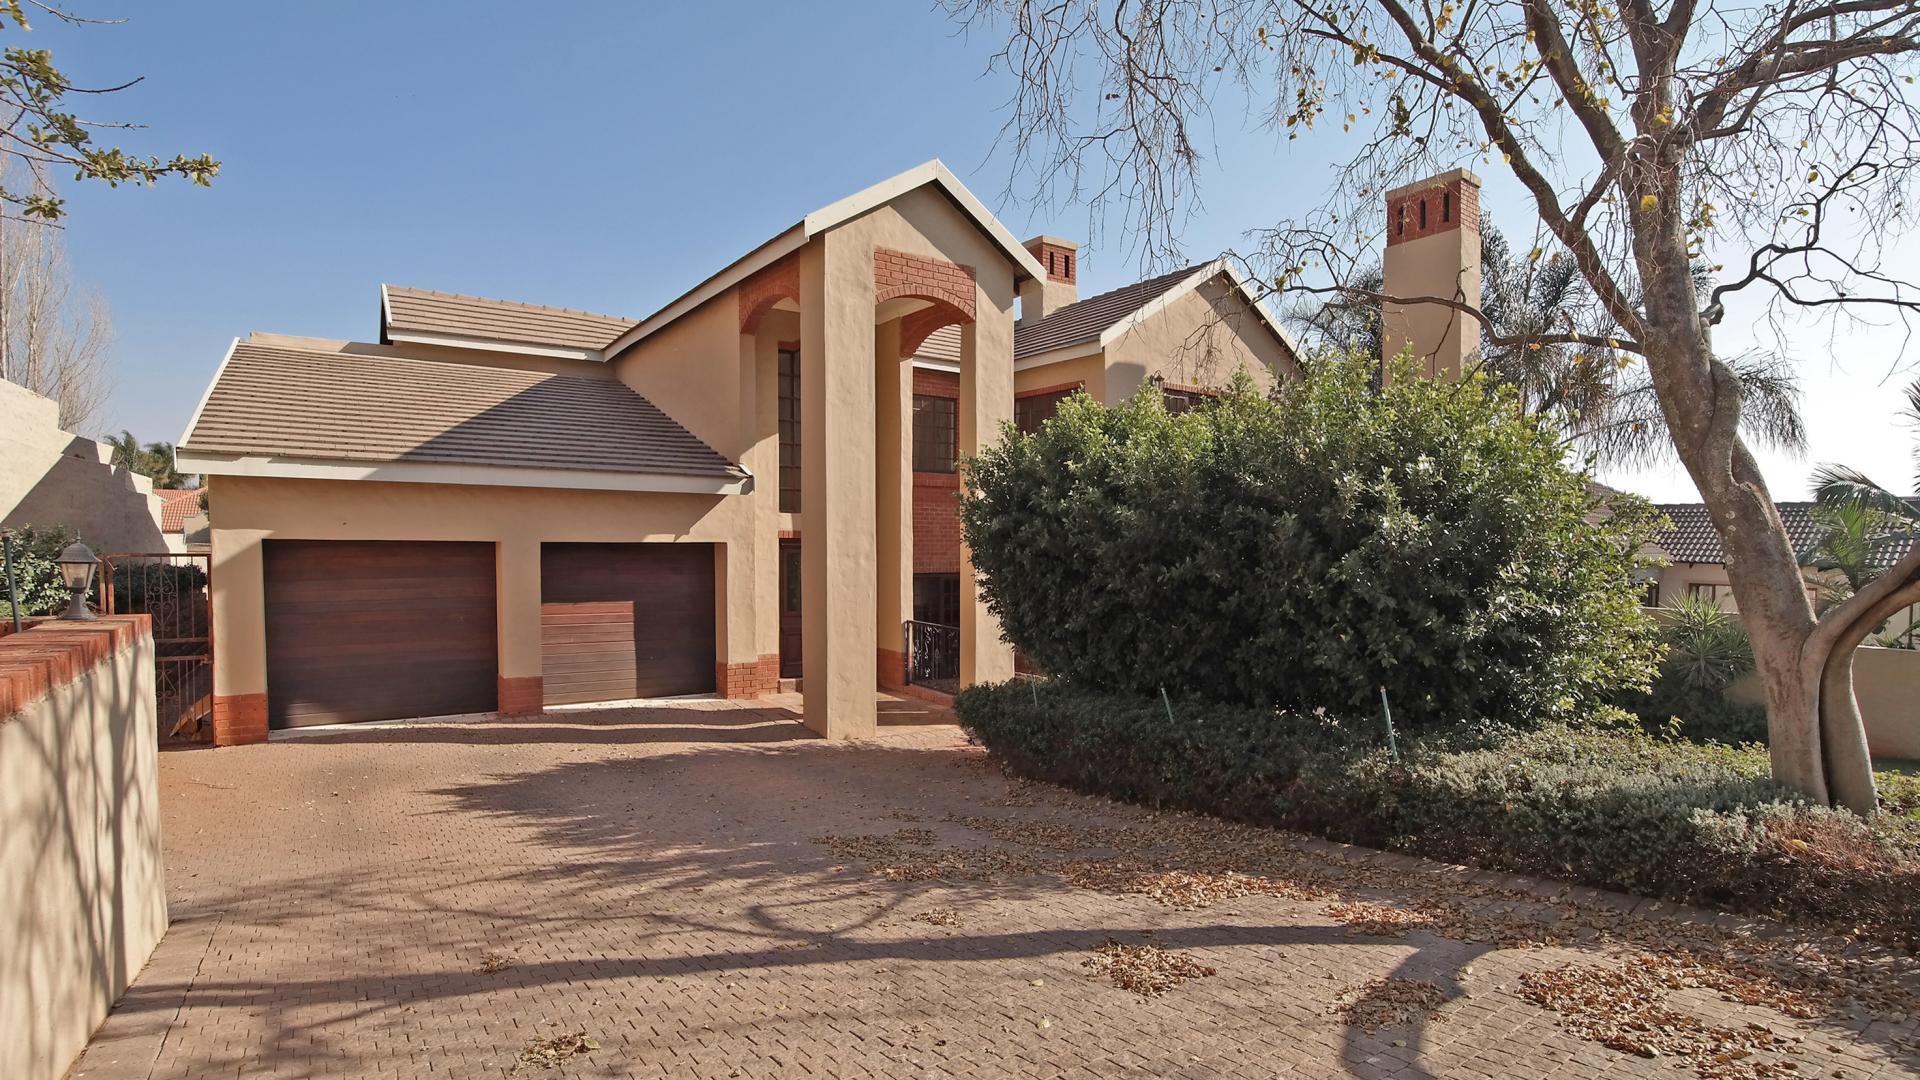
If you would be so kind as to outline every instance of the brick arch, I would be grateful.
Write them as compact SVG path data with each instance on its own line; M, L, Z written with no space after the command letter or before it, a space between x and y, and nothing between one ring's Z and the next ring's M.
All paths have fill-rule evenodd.
M874 253L875 303L880 304L894 299L909 298L930 301L937 309L943 305L959 316L951 321L972 321L976 311L976 280L973 268L942 260L886 249L876 249Z
M799 301L799 270L797 257L788 255L757 272L738 287L740 331L744 335L754 333L762 319L783 299Z
M902 358L910 357L917 353L923 343L933 332L950 325L963 324L973 321L970 315L945 300L933 300L932 306L907 314L901 321L900 354Z

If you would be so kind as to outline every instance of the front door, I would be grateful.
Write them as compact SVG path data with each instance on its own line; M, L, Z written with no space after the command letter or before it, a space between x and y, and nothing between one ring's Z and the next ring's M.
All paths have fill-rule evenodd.
M782 678L800 678L802 673L801 572L801 553L800 540L783 538L780 542L779 619L780 649L780 674Z

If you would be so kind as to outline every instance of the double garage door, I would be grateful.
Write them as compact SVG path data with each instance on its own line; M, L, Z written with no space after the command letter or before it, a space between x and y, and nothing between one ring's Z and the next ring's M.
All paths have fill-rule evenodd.
M490 711L497 707L496 547L490 543L275 540L263 545L269 724L274 728ZM542 548L542 663L549 704L705 692L714 689L714 554L711 544L548 544Z

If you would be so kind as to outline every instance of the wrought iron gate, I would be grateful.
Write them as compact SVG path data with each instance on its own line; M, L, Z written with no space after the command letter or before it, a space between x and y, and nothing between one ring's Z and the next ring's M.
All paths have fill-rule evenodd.
M123 553L104 556L99 587L102 611L114 614L146 613L151 617L155 651L155 681L158 724L163 740L210 741L213 691L210 554L203 553Z

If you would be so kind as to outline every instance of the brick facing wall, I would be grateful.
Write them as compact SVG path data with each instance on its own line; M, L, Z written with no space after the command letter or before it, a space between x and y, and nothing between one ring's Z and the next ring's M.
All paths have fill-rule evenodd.
M759 656L755 661L739 663L716 662L716 691L719 696L729 699L752 699L776 692L779 688L780 657L777 653Z
M1387 242L1390 246L1457 229L1478 230L1478 187L1457 177L1443 184L1436 184L1387 200ZM1452 212L1448 220L1442 222L1443 194L1452 194ZM1424 201L1426 205L1426 227L1420 225L1420 205ZM1404 207L1405 227L1401 229L1400 216Z
M523 677L511 677L499 676L497 680L497 711L504 716L519 716L540 714L544 708L544 691L543 678L539 676Z
M235 695L216 695L213 704L213 741L215 746L231 746L267 742L267 695L263 693Z
M885 249L876 249L874 253L876 304L903 297L916 297L950 305L960 318L951 321L971 321L976 315L976 291L975 274L972 268L941 260Z
M957 510L958 474L916 472L913 476L913 573L953 573L959 570L960 531ZM959 374L914 368L912 392L916 395L959 398Z
M799 300L799 270L797 257L789 255L756 273L737 288L741 334L752 333L764 316L782 299Z
M959 375L955 373L924 369L916 367L913 371L913 380L912 393L916 395L948 397L957 399L959 395Z

